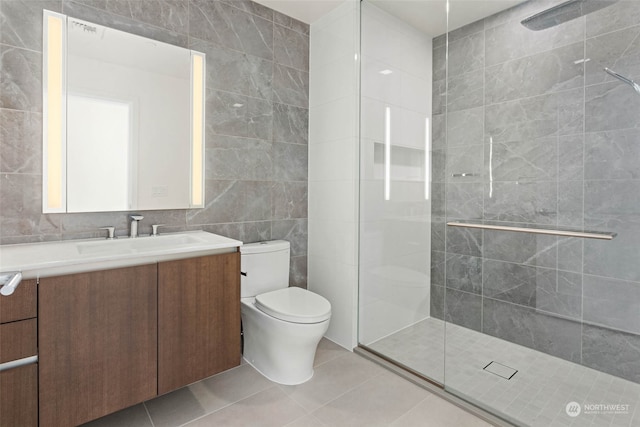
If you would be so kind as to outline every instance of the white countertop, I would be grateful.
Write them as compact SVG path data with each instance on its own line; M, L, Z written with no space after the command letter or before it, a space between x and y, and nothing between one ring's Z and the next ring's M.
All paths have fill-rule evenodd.
M24 279L43 277L146 264L163 261L232 252L236 250L243 242L203 231L189 231L134 238L101 239L90 239L7 245L0 245L0 272L21 271Z

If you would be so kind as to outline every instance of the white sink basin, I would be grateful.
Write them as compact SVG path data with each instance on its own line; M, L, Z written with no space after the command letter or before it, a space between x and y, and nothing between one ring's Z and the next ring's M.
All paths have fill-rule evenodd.
M77 250L81 254L138 253L148 251L155 251L159 250L163 251L168 249L180 247L186 245L200 244L204 243L203 239L199 239L195 236L187 234L169 234L150 237L141 237L133 239L129 238L78 243L76 245Z
M229 252L242 245L243 242L203 231L186 231L186 232L134 238L75 240L9 245L0 245L0 272L11 271L21 271L25 279L65 274L70 274L101 269L122 267Z

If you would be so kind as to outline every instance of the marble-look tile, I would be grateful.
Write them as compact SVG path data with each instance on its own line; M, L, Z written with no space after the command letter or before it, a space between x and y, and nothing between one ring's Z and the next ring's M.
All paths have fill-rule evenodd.
M288 105L275 103L273 106L273 141L300 144L307 144L308 137L309 109L297 107Z
M532 234L528 233L512 233L500 231L485 230L483 244L483 257L486 259L491 259L533 266L537 266L551 268L556 268L558 249L558 241L557 237Z
M272 201L271 214L273 219L284 219L307 218L308 192L308 187L307 182L274 182L271 186L271 195Z
M249 101L247 97L242 95L215 90L208 90L206 100L206 124L207 140L209 140L213 134L245 137L249 136L248 118L249 112ZM271 139L268 135L265 139Z
M445 150L447 146L447 141L449 129L447 129L448 124L449 116L445 114L434 114L432 117L432 150Z
M218 44L227 48L253 55L269 60L273 60L273 23L268 20L233 7L221 2L213 2L205 0L189 0L189 26L190 36Z
M102 7L103 11L93 6L93 3L89 1L80 2L72 1L64 1L62 4L62 12L67 15L97 24L156 40L183 47L188 47L188 35L184 32L184 27L180 27L180 31L176 31L140 21L141 15L145 13L141 8L137 12L135 18L131 18L131 13L123 11L124 15L108 12L106 10L108 6L106 4ZM152 8L156 13L152 12L149 15L154 15L160 19L161 14L157 16L158 9ZM136 1L130 0L130 6L135 7ZM171 10L170 6L168 10L165 3L164 13ZM154 0L145 0L152 4ZM122 10L120 6L118 10ZM165 18L169 19L165 14Z
M446 208L445 203L445 184L441 182L431 182L431 202L432 216L444 217Z
M0 108L38 112L42 112L42 85L41 81L42 65L42 54L28 50L2 45L0 45Z
M538 312L534 309L513 304L499 301L484 297L483 304L483 332L510 342L514 343L574 362L580 362L581 332L582 323L563 319L550 315Z
M584 224L584 181L559 181L557 186L558 192L558 203L557 207L558 211L557 220L558 226L583 228Z
M482 256L483 248L483 234L482 230L458 227L450 227L448 226L446 230L446 253L455 253L465 255Z
M449 39L447 71L449 77L454 77L461 74L472 72L479 72L484 66L484 43L485 41L484 32L480 31L470 35L454 40Z
M231 180L270 180L272 175L272 143L268 141L253 139L219 135L208 135L205 162L206 179Z
M584 173L585 146L584 142L585 138L585 134L558 136L558 181L563 182L573 180L581 180L585 178Z
M459 291L452 289L446 289L444 320L466 328L478 331L482 331L482 297L479 295Z
M305 289L307 288L308 266L308 260L306 255L302 256L292 256L291 259L289 271L289 286L299 287Z
M98 419L89 423L83 424L83 427L154 427L154 425L149 417L143 403L139 404Z
M277 142L273 144L273 180L296 181L307 181L308 177L308 146L299 144L279 143Z
M430 317L438 319L444 320L444 302L445 288L441 286L431 285L430 290Z
M624 1L611 2L611 5L595 12L586 15L586 37L589 38L614 31L634 25L637 25L640 19L640 11L635 0L622 0Z
M59 216L42 214L42 176L33 174L0 174L0 227L3 237L26 236L52 234L60 234L60 221Z
M485 145L485 152L484 165L486 170L490 170L491 176L494 181L553 181L557 179L559 158L557 137L553 136L529 140L505 142L495 142Z
M558 247L558 269L572 272L582 273L583 257L583 239L575 238L559 238Z
M275 24L278 24L298 32L308 36L310 33L310 25L303 22L282 13L273 10L273 20Z
M582 363L597 370L609 373L631 381L640 383L640 336L636 334L631 334L598 327L585 324L582 331Z
M484 173L484 145L467 145L469 146L448 147L446 153L446 171L445 180L450 183L482 182Z
M564 135L582 133L584 120L583 111L584 89L579 89L553 94L538 96L492 105L485 107L485 141L489 141L490 137L495 142L530 140L555 135Z
M481 32L483 32L485 24L484 20L481 19L449 32L447 36L449 43L453 43L461 39L475 34Z
M259 57L228 49L197 39L191 39L191 48L206 54L206 59L207 88L226 91L267 100L271 99L272 93L272 62Z
M628 217L622 216L604 222L592 222L588 219L585 220L585 228L590 230L614 232L618 235L611 241L597 241L590 239L584 242L583 272L589 274L631 281L640 282L640 267L637 261L637 249L640 236L640 226Z
M447 199L446 200L446 215L448 220L453 219L473 219L482 218L483 194L483 184L479 183L448 183L446 186Z
M436 122L434 117L434 124L433 137L435 142L436 137L441 138L446 138L446 143L447 147L474 145L483 143L484 133L484 108L481 107L472 109L450 112L446 117L446 135L440 135L445 129L439 130L438 135L435 128Z
M446 255L445 252L440 251L432 250L430 256L431 256L430 263L430 274L431 284L443 287L445 286Z
M637 167L636 159L640 158L640 129L624 129L585 134L585 155L584 178L593 180L614 179L640 179L640 171Z
M582 41L584 30L584 20L580 19L569 21L560 26L553 27L542 31L533 31L523 26L518 19L512 19L486 30L486 65L490 66L523 57L529 56L570 44ZM573 60L581 58L570 58Z
M254 221L252 222L248 222L230 223L195 226L196 229L201 229L205 231L242 241L244 243L251 243L272 240L271 233L271 221Z
M224 3L247 12L254 14L261 17L269 20L273 20L273 17L276 12L268 7L256 2L249 0L219 0Z
M554 270L548 269L540 269L535 267L499 261L489 260L485 260L483 264L483 296L528 307L537 307L536 299L537 287L541 287L547 289L554 289L556 282L556 275Z
M446 257L446 288L453 289L476 294L482 294L482 283L483 277L482 260L481 258L464 255L451 254Z
M491 104L571 89L582 88L584 81L583 63L576 64L572 61L583 58L584 43L576 43L571 45L490 67L485 69L485 103Z
M444 78L441 80L434 80L432 83L432 113L435 115L439 115L445 113L447 110L447 100L446 85L446 81Z
M446 75L446 46L442 46L438 47L433 46L432 57L432 79L433 81L445 79Z
M447 86L446 101L447 111L450 112L482 106L484 101L484 77L481 72L470 72L453 77L449 77ZM434 113L442 112L435 109L436 104L434 101ZM434 87L434 97L437 93ZM444 92L444 86L441 90Z
M247 105L248 137L266 140L271 140L273 129L273 106L271 102L260 98L247 98Z
M589 275L584 275L584 320L589 323L640 335L640 282L631 282Z
M245 221L258 221L270 219L272 218L272 195L271 191L272 183L267 181L247 181L245 184L246 191L245 196L245 202L240 216ZM306 218L306 214L302 217Z
M543 224L555 224L557 220L557 186L555 182L496 182L486 184L484 203L484 218L488 220Z
M101 237L105 235L105 231L100 229L100 227L109 226L115 227L115 236L129 236L129 220L127 212L100 212L98 213L73 213L60 215L61 233L69 239L78 238Z
M282 220L274 220L271 224L271 239L276 240L285 240L290 242L291 257L299 256L303 256L307 254L307 218L302 219Z
M441 183L446 181L446 163L447 157L446 150L432 150L431 153L431 179L432 183L434 182Z
M616 81L615 78L607 74L604 70L605 67L609 68L620 74L633 79L640 77L640 41L638 36L640 35L640 26L636 26L623 29L592 38L586 39L586 57L591 59L585 65L585 85L591 85L606 82Z
M62 0L10 0L12 1L3 0L0 5L0 43L41 52L43 40L43 17L42 10L44 9L56 12L61 12Z
M442 47L446 45L447 38L449 34L450 33L445 33L433 38L432 43L434 48L437 48Z
M38 113L33 113L4 109L0 109L0 173L19 173L42 174L42 115Z
M187 216L187 221L190 225L223 223L230 222L240 222L246 220L250 220L246 217L253 216L246 210L247 202L246 181L238 181L206 180L205 185L205 205L203 209L188 211ZM269 195L267 195L268 203L270 203ZM268 217L258 219L270 219L269 215Z
M274 27L274 34L273 47L274 51L273 58L275 63L309 72L309 37L301 33L280 25L275 24Z
M303 71L283 66L278 64L274 64L273 71L273 98L274 102L307 108L309 104L309 76L308 72Z
M152 224L161 224L158 230L159 234L182 231L186 230L187 226L186 221L186 210L153 210L144 212L144 221L139 222L139 234L142 236L152 234ZM122 213L128 223L129 221L129 213ZM129 223L128 226L124 231L128 233L130 225ZM104 229L100 231L104 234Z
M620 129L635 128L640 127L640 121L636 120L640 112L640 102L638 102L638 94L631 87L624 83L620 82L612 82L586 87L585 92L585 132L596 132Z
M189 2L184 0L110 0L106 1L84 0L70 0L77 3L81 3L95 8L99 8L111 13L139 21L182 34L188 34L188 6Z
M570 318L580 322L583 318L583 313L582 308L583 304L582 289L582 274L562 271L551 271L551 274L556 274L556 280L548 280L538 281L537 285L536 300L536 308L541 311L557 314L561 316Z
M444 218L436 217L432 216L431 221L431 241L431 250L445 252L445 240L446 226Z

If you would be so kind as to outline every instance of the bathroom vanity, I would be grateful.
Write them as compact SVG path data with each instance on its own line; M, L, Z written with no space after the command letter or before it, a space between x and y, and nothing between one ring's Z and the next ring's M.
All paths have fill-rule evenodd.
M238 249L242 242L199 231L133 239L85 240L4 246L0 247L0 271L21 270L24 278L12 296L0 296L0 364L10 360L24 360L37 354L37 362L0 371L0 386L3 399L0 414L0 425L34 426L38 421L41 426L69 426L78 425L171 391L238 365L240 361L240 256Z

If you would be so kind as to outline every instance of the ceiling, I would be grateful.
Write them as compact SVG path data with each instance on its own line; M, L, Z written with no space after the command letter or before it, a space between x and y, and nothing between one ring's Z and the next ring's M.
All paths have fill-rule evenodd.
M435 36L445 33L447 29L446 14L446 0L367 0L431 36ZM449 30L455 29L523 2L523 0L450 0ZM259 3L299 20L310 24L318 19L345 1L355 1L353 0L253 0Z

